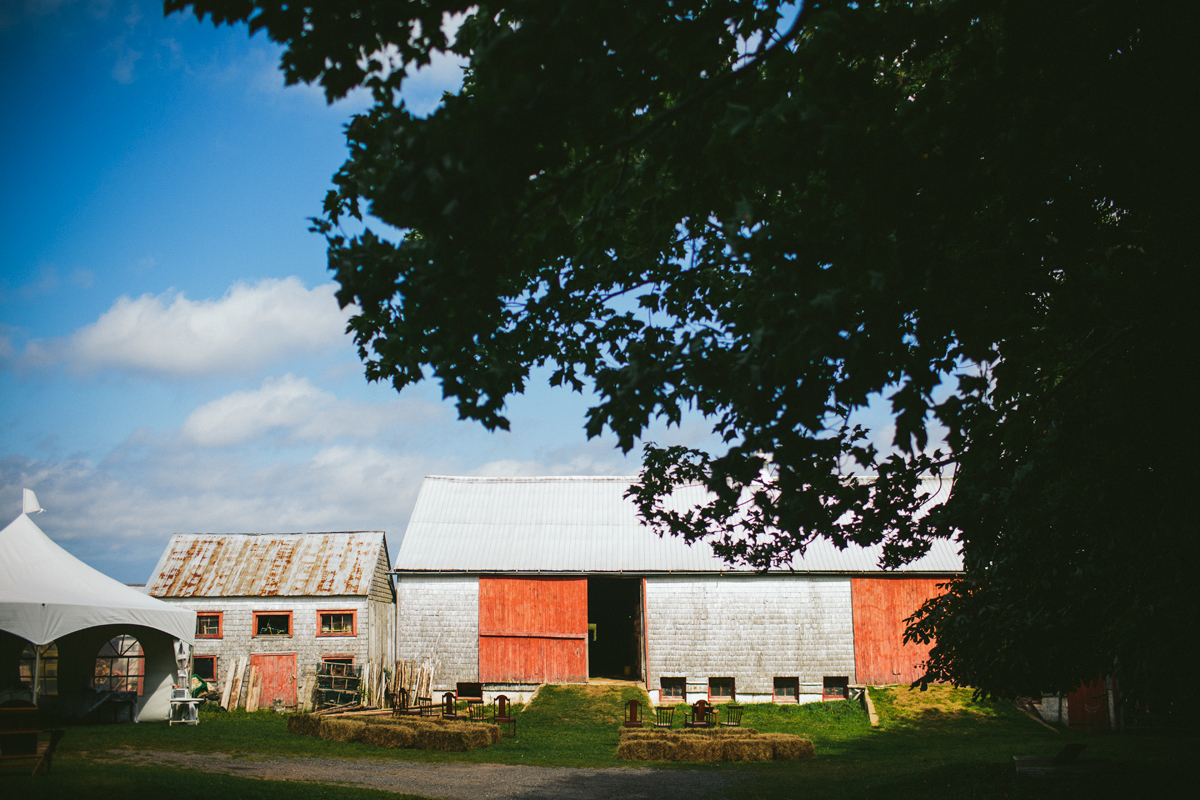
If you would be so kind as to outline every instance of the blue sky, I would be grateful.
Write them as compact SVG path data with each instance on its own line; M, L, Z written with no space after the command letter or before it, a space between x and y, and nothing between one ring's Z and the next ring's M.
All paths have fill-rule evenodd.
M172 532L384 529L394 553L424 475L636 474L638 454L622 455L608 438L588 442L582 428L588 400L534 381L528 394L511 402L512 432L492 434L459 420L434 383L400 393L365 381L326 271L324 241L306 230L345 155L342 126L366 101L358 95L329 107L317 88L283 86L276 46L242 28L217 28L177 14L164 19L158 2L110 0L0 0L0 161L5 190L0 201L0 495L0 525L18 514L21 487L34 488L46 512L35 521L71 552L123 582L143 582ZM412 109L429 111L460 79L457 65L443 60L409 82L406 99ZM678 429L650 431L659 443L712 445L707 425L693 417Z
M365 101L354 96L329 108L316 88L283 86L276 46L242 28L216 28L176 14L164 20L158 3L85 0L3 0L0 4L0 155L5 189L0 196L0 398L0 505L5 523L20 511L20 487L33 487L47 511L35 521L70 551L122 581L144 582L171 532L387 529L393 553L424 475L635 474L639 464L604 440L588 442L582 429L586 399L540 385L511 404L513 431L496 435L458 420L434 383L398 394L366 382L332 293L323 240L306 229L345 154L342 126ZM444 61L410 83L409 106L428 109L459 82L457 65ZM681 430L657 432L662 441L697 443L708 440L706 426L694 420Z

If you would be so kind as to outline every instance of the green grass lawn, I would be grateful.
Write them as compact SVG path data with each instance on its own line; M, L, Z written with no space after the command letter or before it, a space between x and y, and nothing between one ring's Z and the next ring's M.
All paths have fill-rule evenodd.
M1047 730L1007 703L972 703L969 691L933 686L927 694L894 687L871 691L882 725L872 729L861 704L843 701L795 706L747 705L742 724L762 731L800 734L815 741L817 757L809 761L726 764L638 764L669 769L695 769L744 773L729 795L738 798L939 798L1020 798L1191 797L1181 779L1192 758L1192 738L1101 735ZM71 728L60 746L63 786L93 772L78 755L122 748L226 752L248 758L264 755L290 755L434 762L487 762L552 766L611 767L632 765L613 759L625 700L646 697L640 689L602 686L546 686L529 707L517 707L517 736L486 749L463 753L378 749L359 744L330 742L286 733L286 718L271 712L203 714L200 726L122 725ZM1086 742L1085 756L1111 759L1118 768L1111 775L1035 782L1014 775L1013 755L1053 755L1065 742ZM170 782L173 770L139 767L134 777L131 768L99 762L100 787L141 779ZM188 792L208 786L207 797L237 778L186 775ZM314 795L288 789L287 798L323 797L323 787L288 783ZM259 796L238 791L238 796L284 797L269 782L255 781ZM338 798L377 797L378 793L336 789ZM47 783L39 796L57 796ZM97 796L88 781L88 797Z

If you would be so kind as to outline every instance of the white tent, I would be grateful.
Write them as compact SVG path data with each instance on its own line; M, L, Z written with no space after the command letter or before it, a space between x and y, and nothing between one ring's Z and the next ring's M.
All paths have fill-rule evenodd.
M29 518L28 513L41 510L32 492L26 490L25 511L0 532L0 629L35 645L45 645L77 632L114 626L149 628L191 645L195 630L195 612L162 602L99 572L73 556L54 542ZM145 700L140 705L145 719L146 701L162 687L148 687ZM168 692L174 657L170 655L167 684ZM154 702L153 717L158 715L160 702ZM151 654L147 653L147 668L149 672Z
M112 624L133 624L157 629L192 644L195 628L195 612L152 598L103 574L77 559L47 537L27 515L23 514L0 532L0 628L37 645L46 644L78 630Z

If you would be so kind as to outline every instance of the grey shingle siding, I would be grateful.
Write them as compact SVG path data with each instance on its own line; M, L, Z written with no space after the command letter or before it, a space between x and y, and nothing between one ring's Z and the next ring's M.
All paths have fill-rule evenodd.
M772 694L774 677L798 677L801 683L820 683L824 676L848 676L854 682L853 626L850 579L842 577L804 576L718 577L647 577L646 598L649 639L649 688L658 689L663 676L705 680L710 677L734 677L738 694Z
M433 667L434 689L453 689L456 682L473 682L478 680L478 648L479 582L477 576L402 576L397 579L399 623L399 658L421 663L426 661Z

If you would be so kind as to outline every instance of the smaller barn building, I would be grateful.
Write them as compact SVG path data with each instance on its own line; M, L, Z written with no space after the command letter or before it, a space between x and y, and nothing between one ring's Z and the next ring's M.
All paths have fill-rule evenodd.
M366 672L394 663L395 593L389 574L391 566L383 531L265 534L176 534L170 540L147 585L148 595L196 612L193 673L223 688L231 671L242 665L239 697L230 698L231 708L245 703L250 691L249 670L256 668L260 683L257 699L259 706L312 707L318 665L326 661L363 667Z
M625 497L631 477L468 478L427 476L396 558L399 606L399 657L431 665L436 688L452 688L456 682L483 682L486 690L522 696L541 683L610 678L640 681L655 702L737 697L748 702L804 702L845 695L851 684L901 684L919 678L928 647L903 643L904 619L963 568L956 544L939 540L927 555L893 572L880 570L880 547L838 549L822 539L786 567L764 574L726 564L704 542L691 546L674 537L659 537L639 519L634 503ZM676 492L672 500L681 510L705 501L704 488L690 485ZM924 489L933 502L950 487L932 480Z

